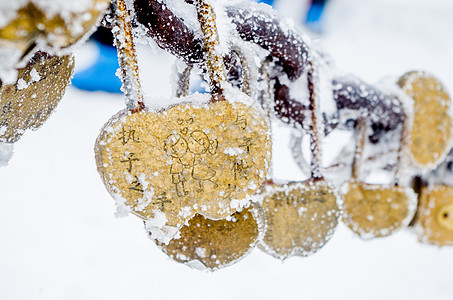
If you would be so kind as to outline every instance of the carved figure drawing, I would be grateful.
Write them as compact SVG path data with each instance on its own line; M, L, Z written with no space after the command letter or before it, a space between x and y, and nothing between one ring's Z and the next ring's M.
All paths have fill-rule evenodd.
M207 135L203 131L199 130L194 130L190 135L188 139L188 145L189 151L193 154L192 169L191 175L198 183L198 187L197 192L201 192L204 191L205 187L209 189L215 189L218 185L212 179L216 175L216 171L207 164L204 157L207 154L215 155L218 145L218 140L211 141Z
M170 173L172 177L172 182L175 186L177 195L180 197L189 194L189 190L200 193L200 192L207 191L217 188L217 183L211 179L216 175L216 171L212 168L206 160L206 155L215 155L218 145L218 140L210 140L208 136L201 130L194 130L189 134L188 130L181 130L181 134L171 134L165 139L164 150L171 159L170 168ZM195 181L194 185L188 183L189 178Z
M188 147L187 141L183 137L179 135L172 134L167 137L165 141L164 150L172 159L170 169L170 173L172 177L172 182L175 186L177 195L181 197L188 194L188 192L185 188L185 183L186 179L184 175L184 165L182 159L183 156L187 153Z

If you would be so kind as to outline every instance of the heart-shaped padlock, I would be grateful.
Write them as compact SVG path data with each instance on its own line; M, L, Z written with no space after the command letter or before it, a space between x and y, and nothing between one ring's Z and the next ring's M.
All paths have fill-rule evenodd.
M247 205L251 197L265 179L271 155L271 143L268 122L261 108L253 99L225 84L222 57L220 53L212 8L201 1L197 6L205 39L207 68L210 75L211 94L196 94L176 99L177 104L152 110L145 108L140 96L129 94L129 109L120 112L109 121L102 129L95 146L98 170L109 192L116 200L117 204L146 220L159 223L158 227L163 228L167 226L178 229L194 216L200 214L215 220L227 218ZM119 45L132 44L132 36L130 31L125 30L119 37ZM125 51L124 60L132 58L134 55L128 47ZM125 8L119 0L118 7L120 19ZM134 78L126 77L126 96L129 92L127 82L134 82ZM135 66L128 68L133 71L139 69ZM140 84L134 84L136 89Z
M359 119L356 124L356 137L357 135L356 148L352 169L352 178L351 182L347 183L347 191L344 196L343 211L343 223L359 236L364 239L389 236L398 230L408 225L414 216L417 204L417 199L416 195L410 187L406 187L399 184L401 171L403 167L403 159L404 147L406 147L407 131L404 122L402 123L400 144L394 174L395 181L393 185L382 185L365 183L359 180L360 169L362 162L362 155L367 138L367 132L368 124L365 120Z
M182 263L197 269L214 271L231 265L239 261L252 251L258 241L262 238L262 234L264 230L263 215L262 208L252 205L248 208L244 208L241 212L237 212L227 219L221 220L212 220L198 214L188 221L188 225L182 227L178 238L170 240L168 244L157 242L158 246L175 261Z
M283 260L292 256L308 256L318 251L330 239L336 228L341 214L340 202L341 196L332 185L326 182L320 172L321 160L321 141L319 136L323 129L320 123L317 92L318 84L316 70L314 64L310 56L310 68L308 72L308 87L310 98L310 106L312 121L310 133L312 154L311 169L311 179L301 182L278 183L271 180L265 182L255 196L264 209L267 226L264 236L259 245L266 253ZM270 112L272 106L268 100L266 106Z
M265 226L265 220L262 207L254 204L249 207L226 218L221 220L212 220L207 218L200 214L195 215L188 223L180 229L179 236L169 241L168 243L156 241L157 245L168 255L174 260L194 268L213 271L234 264L251 252L259 240L262 238ZM237 81L243 83L239 86L243 92L250 96L253 90L253 83L250 77L254 65L246 57L242 52L241 48L246 46L242 44L240 48L238 45L233 45L230 57L234 57L238 59L240 63L240 68L241 78L237 78ZM176 95L180 97L187 96L189 89L189 82L191 67L187 67L183 72L179 73ZM148 222L145 222L145 228L148 228Z
M18 79L15 84L11 85L0 85L0 142L13 143L17 141L27 129L36 129L42 125L47 119L63 96L66 89L70 82L74 67L74 61L72 56L51 56L42 52L37 52L28 63L26 67L18 70Z

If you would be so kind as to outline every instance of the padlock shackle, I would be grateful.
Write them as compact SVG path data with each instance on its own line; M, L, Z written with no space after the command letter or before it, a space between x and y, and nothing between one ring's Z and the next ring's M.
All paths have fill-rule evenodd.
M252 82L252 71L250 66L251 62L247 58L242 49L240 43L236 44L234 43L231 47L231 54L236 55L239 60L242 71L242 77L243 81L241 87L241 91L248 96L252 97L254 86ZM177 71L177 83L175 92L175 96L178 98L184 97L189 95L190 91L190 78L193 67L193 64L187 64L183 71Z
M309 59L307 76L309 96L309 109L311 113L310 138L310 148L312 155L310 165L311 177L315 180L323 179L323 176L321 172L322 156L322 137L324 130L319 105L319 79L317 67L313 58L313 54L310 54Z
M223 84L226 80L225 69L216 23L216 17L212 6L205 0L196 0L195 4L197 11L197 15L203 35L204 49L204 57L208 73L210 90L212 97L211 101L214 102L225 100Z
M130 9L124 0L117 0L115 13L116 19L117 31L113 30L118 54L118 58L121 71L122 89L126 97L125 101L128 109L133 112L139 111L145 108L143 95L139 75L139 69L136 52L136 48L133 40L132 27L131 21L132 17Z
M367 136L367 129L369 125L369 121L368 118L361 118L356 121L355 128L356 139L355 140L355 148L352 165L351 173L351 177L353 181L358 181L360 178L360 172L363 159L363 154Z

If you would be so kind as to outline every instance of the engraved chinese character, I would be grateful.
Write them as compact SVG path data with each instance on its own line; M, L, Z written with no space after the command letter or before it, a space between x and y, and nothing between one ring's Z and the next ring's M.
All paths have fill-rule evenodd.
M157 196L157 201L152 203L155 205L157 204L160 205L160 208L159 208L162 212L164 209L164 205L167 203L171 203L171 199L170 201L166 196L166 192L163 192L163 193Z
M232 197L232 195L235 191L237 187L236 185L228 183L227 186L227 187L224 192L225 192L224 196L226 197L224 198L231 199Z
M253 138L251 137L244 137L242 138L243 142L239 147L243 149L248 153L250 153L250 147L256 144L253 143Z
M237 161L233 162L233 166L232 170L234 171L234 178L235 180L242 179L247 179L247 171L250 167L242 160L241 161Z
M135 136L135 130L130 128L132 127L130 125L128 130L125 130L124 125L120 133L120 137L117 139L121 140L123 145L127 144L130 140L134 141L135 142L140 142L140 139Z
M245 116L238 113L235 122L233 124L237 126L243 130L245 130L247 127L247 120Z
M210 257L213 258L217 257L217 253L216 249L212 248L210 251Z
M12 103L10 100L8 103L3 106L2 111L2 115L10 113L12 109Z
M316 201L322 203L326 202L326 197L327 193L325 191L322 191L315 193L313 200L314 201Z
M130 174L132 172L133 162L134 161L139 161L139 159L137 158L132 157L136 154L132 153L129 153L129 154L126 159L126 160L119 161L122 163L128 163L128 165L127 169Z
M140 192L142 192L143 194L144 191L142 187L142 185L139 180L137 176L135 174L135 181L134 181L130 184L134 185L128 189L133 190Z
M4 126L8 127L8 118L4 118L6 119L0 120L0 127L4 127Z

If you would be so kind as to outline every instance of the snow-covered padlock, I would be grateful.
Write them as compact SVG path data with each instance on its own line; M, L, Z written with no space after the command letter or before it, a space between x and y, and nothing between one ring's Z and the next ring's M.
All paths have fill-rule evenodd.
M265 220L262 207L250 203L250 206L222 220L212 220L205 217L201 214L197 214L185 225L181 228L178 236L167 243L156 241L157 245L168 255L174 260L197 269L214 271L232 265L240 260L250 253L264 234ZM250 77L252 72L251 62L247 60L241 48L243 48L233 44L231 56L234 62L237 58L240 63L243 82L240 86L243 92L250 96L253 84ZM189 89L191 67L187 67L184 71L178 74L177 97L184 97L188 95ZM145 228L150 231L151 238L155 239L152 232L154 229L153 223L145 222Z
M415 226L418 237L421 242L442 246L453 246L453 187L442 184L436 184L432 186L422 186L420 196L419 195L420 202L417 210L417 214L415 220Z
M223 220L212 220L198 214L189 220L188 224L180 229L180 237L170 240L168 244L157 242L158 246L175 261L182 263L196 269L214 271L231 265L239 261L252 251L256 244L262 237L264 231L263 214L262 208L252 205L248 208L244 208L241 212L237 212L227 219Z
M293 256L308 256L315 253L327 243L336 229L341 212L339 206L339 200L341 196L331 185L321 178L313 178L303 182L278 183L265 182L255 197L262 198L262 206L266 215L267 227L265 234L259 245L265 252L279 259L286 259Z
M95 146L97 167L106 187L119 206L152 223L155 219L164 220L156 227L174 236L181 227L198 213L213 220L226 219L247 205L251 197L265 179L271 156L271 143L268 121L259 104L241 92L227 87L212 9L200 2L198 8L205 41L207 67L210 77L211 94L196 94L171 100L174 104L153 109L145 108L141 94L134 51L123 45L133 45L130 24L124 21L119 23L127 25L117 38L124 73L131 72L135 76L124 76L128 108L118 113L102 129ZM118 0L118 15L120 20L126 20L124 2Z
M29 51L33 49L35 45L49 47L54 50L58 50L72 45L84 37L90 34L95 27L99 22L106 10L110 2L109 0L92 0L79 2L55 1L47 1L27 0L25 1L4 1L1 6L1 15L11 15L16 16L10 19L6 23L2 22L0 29L0 45L2 49L0 53L4 54L6 58L12 58L7 56L11 55L21 58Z
M414 103L414 116L412 128L410 134L410 150L409 152L412 162L416 167L424 169L433 169L443 161L448 152L451 148L453 139L452 130L451 99L442 83L432 75L421 71L413 71L405 74L399 78L398 84L407 96L413 99Z
M337 227L341 213L340 203L341 196L334 187L325 181L320 171L321 161L321 140L319 136L323 131L323 126L319 122L321 121L317 96L317 78L312 61L308 73L310 101L310 107L312 114L312 123L310 133L310 139L312 155L311 170L311 179L301 182L278 183L272 180L266 181L254 197L261 203L265 213L267 226L264 236L259 245L263 251L281 260L294 256L307 256L316 252L328 242Z
M74 67L74 61L72 56L51 56L42 52L37 52L30 60L26 67L18 70L18 78L15 84L9 85L2 85L0 80L0 142L13 143L17 141L27 129L37 129L45 122L59 102L70 82Z
M396 231L408 225L414 216L417 205L417 198L415 193L410 187L406 187L399 184L403 158L403 149L406 144L404 140L406 136L404 124L402 126L400 144L395 169L394 180L394 184L385 185L375 184L370 184L359 180L360 176L360 167L362 163L362 156L365 144L368 137L367 134L368 123L362 119L358 119L356 125L356 149L352 169L352 178L351 182L347 183L347 190L344 195L343 212L342 222L361 238L366 239L389 236Z

